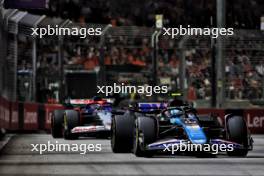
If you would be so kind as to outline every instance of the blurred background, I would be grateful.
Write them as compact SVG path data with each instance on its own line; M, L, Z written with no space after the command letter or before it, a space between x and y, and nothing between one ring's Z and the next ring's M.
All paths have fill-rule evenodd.
M49 103L61 103L68 97L75 98L89 98L97 94L97 85L111 85L115 83L124 83L128 85L168 85L170 92L181 92L184 99L193 102L196 107L241 108L260 107L264 105L264 33L261 29L261 21L264 25L264 0L230 0L223 3L218 0L168 0L164 1L150 0L136 0L132 1L124 0L117 1L111 0L54 0L46 1L42 0L23 7L19 1L1 1L0 32L0 92L2 96L10 101ZM179 25L195 27L233 27L235 32L233 36L223 36L215 40L208 36L178 36L173 40L167 36L162 35L161 29L156 27L156 16L161 14L163 27L178 27ZM92 36L82 39L78 36L48 36L40 39L31 35L33 26L45 28L49 25L63 27L101 27L103 32L101 36ZM112 96L131 100L140 99L145 100L151 98L145 96L123 94ZM169 100L169 95L159 95L150 97L155 100Z

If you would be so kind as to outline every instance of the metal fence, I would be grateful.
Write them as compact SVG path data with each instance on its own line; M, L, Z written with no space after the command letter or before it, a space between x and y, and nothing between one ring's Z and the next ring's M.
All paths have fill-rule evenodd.
M194 86L196 97L197 99L206 100L211 100L214 98L216 91L220 91L219 88L222 88L223 92L222 97L222 103L224 104L228 101L238 100L241 101L245 100L249 101L256 100L263 100L264 94L264 78L263 73L264 69L263 65L264 57L263 46L264 48L264 34L262 31L252 30L236 30L233 36L223 37L222 40L223 50L217 50L217 44L210 37L200 36L189 36L187 40L184 41L183 51L185 59L185 63L183 67L186 68L186 75L184 75L186 82L185 88L187 88L187 95L192 96L191 90ZM221 52L223 56L221 66L217 62L219 58L216 56ZM220 79L216 79L217 70L220 70L221 75ZM214 80L216 86L213 88ZM214 57L215 61L212 61Z
M67 94L64 90L65 84L65 72L85 72L97 74L98 85L124 82L130 84L168 85L171 91L181 91L185 97L192 101L201 100L211 100L215 95L214 88L222 87L224 92L222 96L223 101L248 99L247 100L255 99L264 100L264 80L263 71L264 49L263 32L243 30L236 31L234 36L223 39L224 50L220 51L224 54L222 72L224 72L222 80L213 80L218 66L213 60L218 51L214 42L210 36L182 36L172 39L153 28L129 26L116 27L107 25L95 24L77 24L67 20L58 19L35 15L11 9L7 10L1 8L0 29L1 46L0 51L1 83L0 90L2 95L11 100L32 101L41 100L45 101L41 94L46 94L57 100ZM89 36L83 39L77 36L51 36L40 39L31 35L33 27L47 27L47 25L62 27L102 27L102 36ZM216 81L216 87L212 87L213 82ZM168 98L163 96L157 98L163 99Z

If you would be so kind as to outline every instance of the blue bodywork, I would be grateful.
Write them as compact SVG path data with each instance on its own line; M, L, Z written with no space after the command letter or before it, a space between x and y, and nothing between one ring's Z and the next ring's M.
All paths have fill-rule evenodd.
M189 116L188 117L187 119L181 118L183 116L183 112L179 109L175 108L176 109L173 108L169 109L168 110L170 114L170 122L171 124L183 127L183 128L188 136L189 140L193 143L198 144L204 144L208 141L207 140L206 136L203 130L198 124L197 122L198 122L197 118L194 114ZM139 102L138 107L142 112L148 112L159 109L159 110L163 110L167 108L167 104L165 103L140 103Z
M106 133L106 134L110 133L111 128L112 110L112 104L108 103L100 103L102 104L96 103L93 103L83 106L81 109L82 123L78 126L74 127L71 131L73 133L81 133L85 134L100 133Z
M83 112L88 113L90 113L91 114L99 109L100 106L100 110L108 112L111 112L112 110L112 105L110 104L98 105L100 104L89 104L85 106L85 111Z
M191 119L185 120L189 122L187 124L184 119L183 119L179 117L175 116L170 119L171 124L183 127L183 128L188 136L189 140L193 143L198 144L204 144L208 141L207 140L206 136L202 128L197 124L195 119ZM189 123L191 124L188 124Z
M143 112L150 112L154 110L161 110L166 108L167 107L167 103L138 103L138 110L142 111Z
M178 139L174 138L161 140L150 144L146 146L147 151L148 150L163 150L165 149L167 145L173 146L174 145L178 145L182 143L186 143L199 144L203 145L204 144L208 144L212 145L215 144L219 145L221 144L226 145L233 144L234 148L242 148L244 147L240 144L222 139L208 139L205 133L203 128L199 125L198 116L197 118L196 113L191 113L193 112L188 113L184 112L183 108L182 107L178 108L167 108L167 104L165 103L140 103L139 102L138 107L141 112L150 112L157 109L166 111L167 113L167 118L169 118L169 122L173 125L183 128L184 131L187 137L187 139ZM163 115L164 116L165 112Z

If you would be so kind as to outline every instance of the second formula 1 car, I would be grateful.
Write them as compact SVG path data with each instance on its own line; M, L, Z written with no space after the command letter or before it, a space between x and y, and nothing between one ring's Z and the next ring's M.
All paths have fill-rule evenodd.
M185 152L189 152L217 154L218 152L222 152L222 150L230 156L238 156L242 157L246 156L249 150L252 150L253 146L253 140L248 129L245 121L242 117L231 114L227 114L224 118L225 120L225 124L221 125L216 116L212 115L197 115L197 110L189 106L167 107L167 104L163 103L137 103L137 105L127 110L122 112L118 115L114 115L112 119L111 142L111 146L114 153L132 152L137 156L150 157L157 153L168 153L172 154L185 151L177 150L184 145L186 149L191 149L191 151L187 150ZM193 146L194 144L196 148L186 148L186 146ZM215 151L216 147L220 151Z
M110 134L112 110L112 104L107 101L108 100L102 99L97 97L93 99L84 99L72 100L65 106L65 110L54 110L51 121L51 132L53 137L56 138L64 137L66 139L77 139L80 135L93 136L103 138L107 138Z

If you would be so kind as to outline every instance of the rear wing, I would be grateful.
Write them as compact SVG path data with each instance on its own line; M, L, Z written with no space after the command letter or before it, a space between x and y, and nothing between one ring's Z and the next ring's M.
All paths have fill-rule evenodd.
M97 104L95 103L99 104L103 104L107 103L112 104L113 102L113 100L111 99L104 99L97 101L96 101L92 99L72 99L68 102L72 105L82 105L93 104Z

